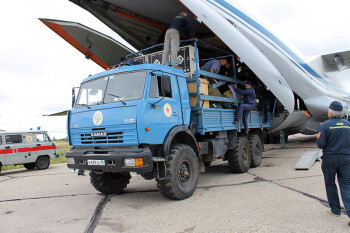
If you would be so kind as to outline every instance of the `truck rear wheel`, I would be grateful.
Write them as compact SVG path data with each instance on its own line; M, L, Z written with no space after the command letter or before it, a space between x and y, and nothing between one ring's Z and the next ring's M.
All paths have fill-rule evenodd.
M120 194L127 186L128 185L131 178L130 173L124 173L106 172L99 174L96 173L91 171L89 174L90 176L90 182L94 187L96 190L104 194Z
M262 155L263 145L259 135L255 134L254 134L249 137L249 142L251 150L251 166L252 168L259 167L261 163L262 159Z
M31 163L27 163L22 165L27 169L30 170L35 168L35 162Z
M191 147L187 145L181 144L176 144L172 149L169 155L169 159L166 163L166 175L163 180L157 179L157 186L161 194L167 198L175 200L181 200L186 198L191 197L197 186L199 175L199 167L198 160L195 153Z
M38 157L35 163L35 167L39 170L47 169L48 168L50 164L50 160L48 156L42 156Z
M232 172L241 173L247 172L249 169L251 165L251 152L249 143L247 138L245 137L238 137L237 142L237 146L233 149L229 149L226 156L229 164L229 166Z

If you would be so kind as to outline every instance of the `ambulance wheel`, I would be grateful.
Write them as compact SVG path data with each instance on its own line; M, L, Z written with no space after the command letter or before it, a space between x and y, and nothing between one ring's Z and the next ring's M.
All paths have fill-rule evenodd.
M35 168L35 162L31 163L27 163L22 165L27 169L30 170Z
M260 135L254 134L249 137L249 142L251 150L251 166L252 168L259 167L261 163L262 159L262 157L263 145L259 136Z
M192 196L197 186L199 177L199 167L198 160L195 153L191 147L187 145L183 144L175 144L171 150L168 161L166 163L166 174L164 179L157 179L157 186L160 192L164 197L175 200L181 200Z
M42 156L38 157L35 163L35 167L39 170L47 169L49 167L50 163L49 157L47 156Z
M127 186L128 185L131 178L130 173L123 173L109 172L105 172L101 174L98 174L92 171L91 170L89 174L90 176L90 182L96 190L102 193L107 195L110 194L120 194Z
M227 152L226 158L227 158L231 171L237 173L243 173L248 171L251 165L251 151L249 143L247 138L243 136L244 137L238 137L237 142L237 146L233 149L229 149Z

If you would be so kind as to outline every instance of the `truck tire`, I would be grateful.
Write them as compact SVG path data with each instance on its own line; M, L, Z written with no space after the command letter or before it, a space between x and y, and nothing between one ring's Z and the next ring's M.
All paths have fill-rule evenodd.
M239 173L243 173L248 171L251 165L251 151L249 143L247 138L245 137L238 137L237 142L237 146L233 149L229 149L226 156L229 164L229 166L232 172Z
M26 168L26 169L31 170L35 168L36 166L35 167L35 162L31 163L27 163L22 165Z
M90 171L89 176L90 174L90 182L96 190L102 193L107 195L110 194L120 194L127 186L128 185L131 178L130 173L125 173L105 172L101 174L100 174Z
M35 163L35 167L39 170L47 169L48 168L50 164L50 160L48 156L42 156L38 157Z
M181 200L190 197L194 192L197 186L199 175L199 167L198 160L195 153L191 147L187 145L183 144L175 144L171 150L168 161L166 163L166 174L165 178L161 180L157 178L157 186L160 192L164 197L175 200Z
M251 166L252 168L259 167L261 163L262 159L263 144L262 143L261 139L258 134L254 134L249 137L249 142L251 150Z

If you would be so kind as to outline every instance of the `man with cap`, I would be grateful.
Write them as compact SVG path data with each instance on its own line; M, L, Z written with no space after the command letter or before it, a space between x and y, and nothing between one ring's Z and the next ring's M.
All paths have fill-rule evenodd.
M323 170L325 184L328 201L330 208L327 212L334 216L340 216L341 210L337 187L335 181L335 176L337 175L338 182L343 202L346 210L346 214L350 217L350 122L342 118L343 116L343 105L338 101L333 101L330 105L328 111L328 117L331 118L323 123L320 128L317 139L317 146L323 150L322 161L322 172Z
M252 84L250 80L246 81L245 82L245 90L238 88L237 89L237 84L235 84L235 88L234 90L239 94L243 96L244 98L243 104L240 105L237 112L236 117L234 124L238 124L238 122L241 118L243 114L243 122L246 136L247 134L248 136L248 116L250 111L254 109L256 96L254 89L252 88Z

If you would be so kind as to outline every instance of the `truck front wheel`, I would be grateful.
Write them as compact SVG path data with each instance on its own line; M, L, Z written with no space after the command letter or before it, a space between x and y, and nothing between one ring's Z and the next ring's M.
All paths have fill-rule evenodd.
M198 160L195 153L191 147L187 145L183 144L176 144L172 149L169 155L169 159L166 163L166 174L165 178L161 180L157 178L157 186L161 194L167 198L175 200L181 200L186 198L191 197L197 186L199 175L199 167Z
M251 151L249 143L247 138L245 137L238 137L237 142L237 146L233 149L229 149L227 152L226 157L228 161L229 165L230 168L232 172L241 173L247 172L249 169L251 165Z
M101 174L98 174L92 171L89 173L90 177L90 182L94 187L96 190L104 194L120 194L127 186L128 185L131 178L130 173L121 173L105 172Z

